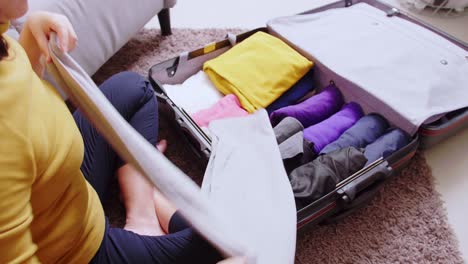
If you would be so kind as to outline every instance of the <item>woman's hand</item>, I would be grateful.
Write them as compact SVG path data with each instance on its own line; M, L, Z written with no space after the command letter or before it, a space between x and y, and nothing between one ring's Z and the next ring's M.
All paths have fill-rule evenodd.
M69 20L65 16L48 12L40 11L30 13L24 25L23 30L21 33L19 41L25 50L34 69L40 77L42 74L44 65L41 64L40 60L41 54L45 59L49 64L51 60L48 48L48 43L52 32L56 32L58 39L58 46L62 51L67 52L71 51L76 47L77 37L75 32Z

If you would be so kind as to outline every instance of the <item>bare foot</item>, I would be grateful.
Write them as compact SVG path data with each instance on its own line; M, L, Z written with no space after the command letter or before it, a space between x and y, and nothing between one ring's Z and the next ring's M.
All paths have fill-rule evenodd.
M168 201L160 191L154 188L153 197L155 212L157 216L160 225L165 233L169 233L168 226L170 220L172 216L176 211L176 208L172 204L172 203ZM164 153L167 148L167 140L161 140L157 145L158 150Z
M155 212L158 218L160 225L165 232L169 234L169 223L172 217L176 211L176 207L168 200L166 198L160 191L155 188L153 194L154 206Z
M149 220L138 219L136 220L126 219L126 223L124 227L125 230L131 231L135 233L140 235L153 236L161 236L166 234L162 229L159 223L160 222L155 222L154 219L147 221Z
M141 235L155 236L159 236L167 234L162 229L157 216L154 211L153 215L149 216L145 214L145 217L139 216L133 217L127 216L126 223L124 229L128 230ZM167 140L161 140L156 146L160 152L164 153L167 148ZM153 185L150 182L149 184Z
M167 149L167 140L161 139L163 140L159 141L156 145L156 148L162 153L164 153ZM120 192L119 197L120 201L123 202L122 192L121 194Z
M165 152L167 149L167 140L166 140L162 139L164 140L159 141L156 146L157 148L161 153L165 153Z

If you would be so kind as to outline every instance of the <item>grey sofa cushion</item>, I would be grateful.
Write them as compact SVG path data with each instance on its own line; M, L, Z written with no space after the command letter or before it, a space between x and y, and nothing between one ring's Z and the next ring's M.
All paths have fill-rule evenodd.
M30 11L41 10L56 12L67 16L73 25L78 36L78 46L71 54L73 58L77 61L88 74L92 75L140 29L153 17L161 10L175 5L176 0L139 0L137 1L131 0L29 0L30 7ZM12 25L20 32L25 19L24 17L12 22Z

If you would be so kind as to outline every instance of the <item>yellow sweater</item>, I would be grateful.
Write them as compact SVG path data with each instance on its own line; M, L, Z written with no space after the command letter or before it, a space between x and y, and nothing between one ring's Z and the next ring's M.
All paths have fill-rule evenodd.
M79 131L70 113L58 93L46 82L40 79L33 71L25 51L16 41L4 35L9 47L9 56L0 61L0 263L57 263L88 263L98 250L103 237L105 225L104 213L97 194L84 178L80 170L84 152L83 142Z
M239 99L244 109L251 113L261 108L265 108L289 89L310 70L314 64L278 38L263 32L257 32L221 55L204 63L203 69L218 90L225 94L235 94Z

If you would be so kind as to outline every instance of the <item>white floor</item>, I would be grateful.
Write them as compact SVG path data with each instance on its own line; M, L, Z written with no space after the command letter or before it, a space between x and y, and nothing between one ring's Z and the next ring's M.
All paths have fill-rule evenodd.
M329 0L296 0L292 1L278 0L236 0L232 1L208 0L189 1L179 0L178 4L171 11L172 23L173 27L184 28L244 28L249 29L265 25L266 21L271 18L303 12L331 1ZM467 263L468 261L468 214L465 210L468 199L468 128L465 131L431 149L426 152L427 159L432 168L437 183L436 187L446 204L449 221L454 229L460 243L460 248ZM418 16L441 29L450 33L458 38L468 42L468 10L463 15L444 17L436 16L426 13ZM151 28L159 28L157 16L145 26ZM397 0L386 0L393 3Z

